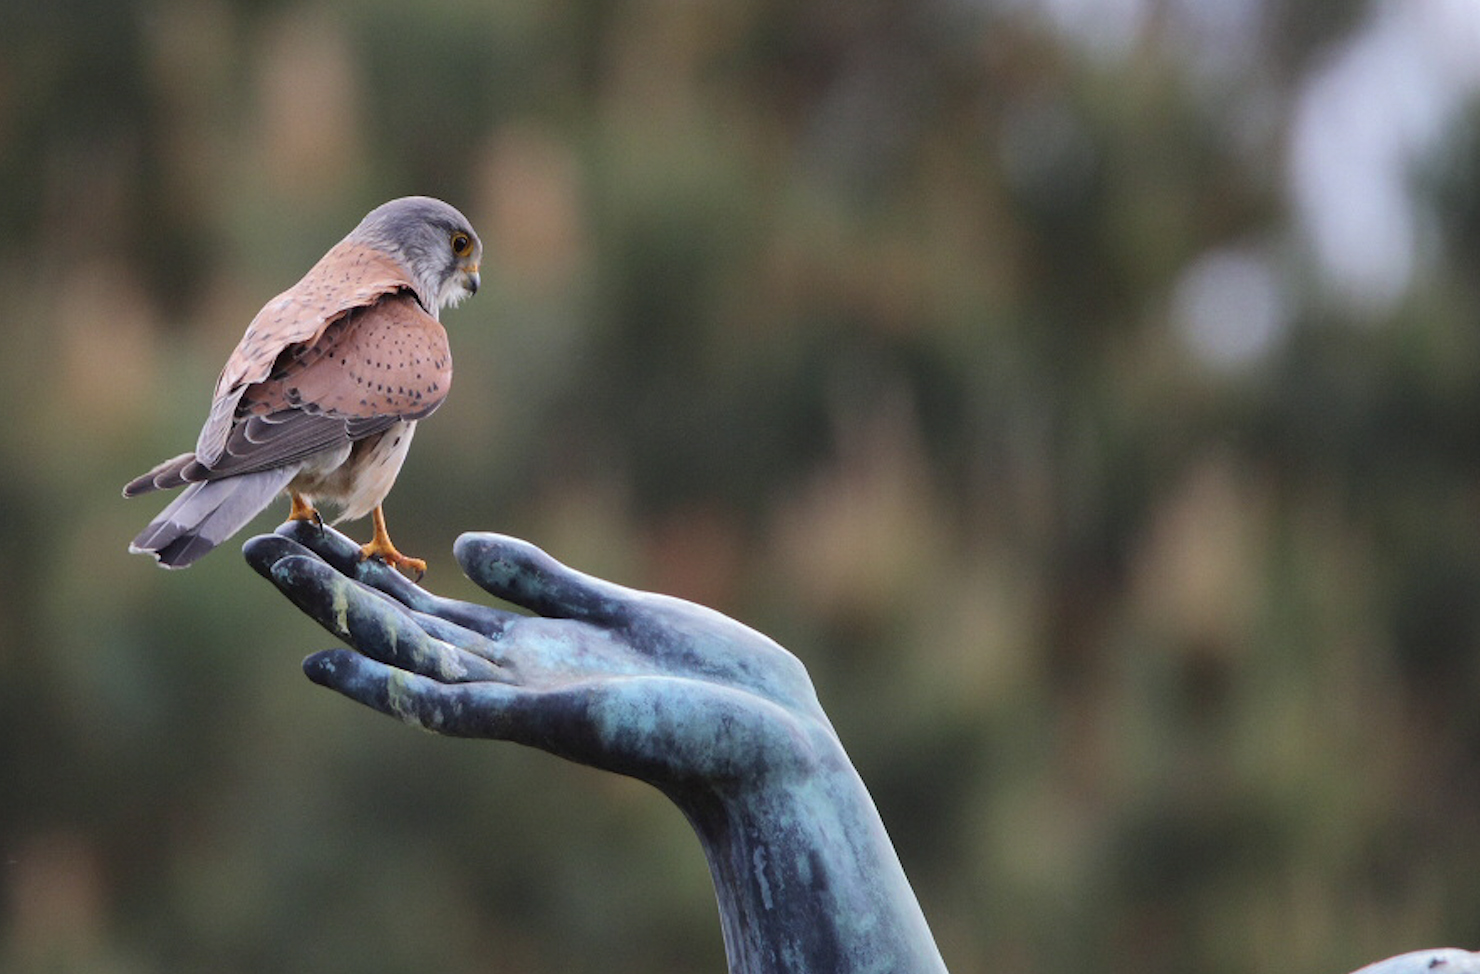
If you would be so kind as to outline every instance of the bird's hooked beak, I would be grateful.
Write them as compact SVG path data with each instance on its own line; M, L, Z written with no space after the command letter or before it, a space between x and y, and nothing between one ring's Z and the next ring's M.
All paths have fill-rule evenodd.
M465 289L469 295L476 294L479 289L480 285L479 265L475 263L463 267L463 284Z

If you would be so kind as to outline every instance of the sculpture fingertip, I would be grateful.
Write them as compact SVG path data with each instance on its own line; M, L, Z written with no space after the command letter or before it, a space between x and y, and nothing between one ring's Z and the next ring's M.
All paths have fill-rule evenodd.
M310 537L308 532L312 531L322 534L322 527L317 527L309 522L299 519L289 519L282 523L274 530L274 534L297 541Z
M488 532L463 532L455 541L453 547L454 556L466 570L470 562L480 561L493 552L506 537Z
M337 687L353 663L352 659L356 654L344 648L337 648L315 653L305 658L302 664L304 672L308 679L318 685L333 688Z
M262 576L270 578L275 565L286 557L306 554L306 550L291 539L275 534L256 535L248 540L242 546L243 556L250 566Z

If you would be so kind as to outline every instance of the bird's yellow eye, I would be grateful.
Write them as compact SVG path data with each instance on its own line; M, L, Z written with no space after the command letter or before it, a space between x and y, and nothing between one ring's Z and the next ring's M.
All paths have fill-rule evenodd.
M469 256L472 251L472 238L466 233L458 231L453 233L450 239L451 246L455 256L460 258Z

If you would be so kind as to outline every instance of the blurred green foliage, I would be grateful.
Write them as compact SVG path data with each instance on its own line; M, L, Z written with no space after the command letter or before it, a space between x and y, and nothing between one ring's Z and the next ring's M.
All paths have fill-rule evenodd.
M1476 130L1465 125L1416 181L1438 216L1415 286L1376 313L1333 299L1294 240L1281 134L1301 78L1362 21L1364 5L1265 1L1256 57L1240 70L1210 77L1175 31L1153 21L1121 52L1080 44L1020 2L933 0L552 3L11 0L0 18L0 287L8 297L0 366L0 550L11 572L0 599L0 970L15 972L721 971L724 960L708 876L687 825L656 793L536 754L415 734L309 686L296 664L328 640L251 573L230 544L186 574L163 574L124 547L159 504L120 499L124 480L192 444L218 367L250 317L378 202L410 192L443 196L469 214L487 244L483 293L447 316L458 368L455 394L422 432L387 510L402 549L430 558L433 589L472 598L448 551L462 529L512 532L593 573L706 602L771 634L801 657L877 801L953 971L1342 971L1407 948L1480 944L1480 295ZM1208 355L1177 309L1199 267L1217 279L1214 341L1243 341L1247 291L1226 286L1229 251L1274 272L1278 334L1249 355Z

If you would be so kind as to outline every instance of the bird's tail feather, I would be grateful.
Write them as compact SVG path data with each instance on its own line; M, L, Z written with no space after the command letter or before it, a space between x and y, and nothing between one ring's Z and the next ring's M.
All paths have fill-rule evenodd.
M298 471L292 466L191 484L173 501L133 540L129 551L152 554L163 568L185 568L236 533L271 502Z
M160 489L171 489L192 482L204 479L205 469L198 464L194 453L186 453L162 462L146 473L136 478L124 487L123 493L124 497L132 497Z

